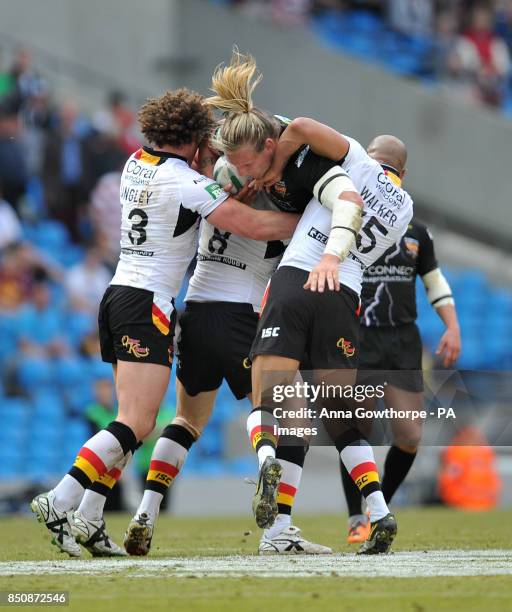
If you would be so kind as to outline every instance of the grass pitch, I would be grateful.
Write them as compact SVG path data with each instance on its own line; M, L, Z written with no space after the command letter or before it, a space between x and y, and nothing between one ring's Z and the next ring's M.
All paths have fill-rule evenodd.
M332 547L335 557L254 557L260 534L250 518L185 519L162 516L157 525L151 555L147 558L93 560L85 550L81 560L71 560L59 553L43 535L43 528L32 518L0 519L0 590L32 591L69 590L71 610L176 610L221 612L325 610L371 611L511 610L512 592L512 511L497 511L483 514L465 513L444 509L398 511L399 532L393 547L394 554L377 557L356 557L345 541L345 520L337 516L296 516L295 523L302 528L304 536ZM110 515L106 520L112 537L119 543L130 516Z

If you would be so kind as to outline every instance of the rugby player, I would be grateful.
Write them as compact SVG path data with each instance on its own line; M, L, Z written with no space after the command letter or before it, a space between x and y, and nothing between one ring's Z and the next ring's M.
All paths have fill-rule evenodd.
M248 239L220 230L204 220L201 225L196 267L190 281L185 299L186 309L179 319L180 331L178 343L177 392L177 413L166 435L158 441L153 453L143 498L127 530L124 543L126 550L133 555L145 555L149 552L161 502L168 489L182 470L191 445L199 439L212 413L218 389L225 378L235 399L251 398L251 381L249 353L256 331L260 306L266 284L279 262L286 245L281 241L260 242ZM302 537L298 528L289 525L273 542L273 547L283 552L314 554L330 554L332 549L307 541ZM303 462L305 453L301 442L299 449L281 445L277 451L278 458L292 470L296 461ZM253 206L269 209L272 203L260 195Z
M214 124L212 112L199 94L183 89L146 101L139 113L140 128L149 143L129 157L122 174L120 194L122 210L120 259L113 279L102 300L98 319L102 358L113 365L118 402L118 413L116 419L84 444L70 470L51 491L35 496L30 508L50 533L56 547L72 556L79 556L81 551L75 536L94 554L112 554L114 546L106 534L101 505L140 441L150 434L154 427L156 415L167 388L173 356L172 350L175 320L174 299L178 292L186 270L195 253L199 220L202 216L219 229L259 240L277 240L291 236L298 217L277 212L255 210L233 199L215 182L190 167L197 152L199 164L209 163L207 141ZM85 490L92 487L100 498L86 506L92 512L76 511L73 522L80 528L73 533L67 514L77 509Z
M444 356L443 365L450 368L458 358L461 348L460 330L451 289L440 268L435 255L433 239L428 229L419 222L412 221L398 244L390 249L363 272L359 370L386 371L385 405L400 410L422 410L423 375L421 370L422 350L420 335L415 322L417 316L415 287L417 275L423 281L429 300L446 327L435 354ZM402 421L392 420L391 425L394 441L386 456L382 486L382 490L386 503L390 502L394 494L406 477L414 461L421 437L421 421ZM407 150L403 142L394 136L382 135L375 138L368 147L368 154L379 163L394 184L400 187L406 173ZM356 543L365 541L370 528L367 518L361 511L361 496L345 468L340 464L343 484L349 512L348 543ZM371 409L374 403L367 399L367 407Z
M285 129L289 142L284 156L279 150L279 137L284 127L271 115L253 106L251 96L261 77L254 78L255 62L235 53L229 66L216 70L212 89L217 93L207 102L224 113L225 119L218 133L219 147L241 175L261 179L271 167L276 153L286 160L281 180L270 187L268 196L281 209L303 212L302 218L270 284L253 347L252 388L254 408L247 421L248 433L259 460L260 472L253 508L259 527L270 528L278 513L276 498L283 468L275 458L277 442L275 431L279 424L262 400L262 391L266 391L262 375L264 370L284 373L282 382L293 380L305 354L316 371L347 370L346 380L354 381L358 349L358 311L363 267L371 264L402 236L412 215L412 200L403 190L393 185L379 164L370 158L358 142L312 120L306 124L319 134L319 145L316 150L303 144L304 120L295 120ZM396 521L389 512L381 491L372 450L356 429L343 429L331 422L331 434L342 459L367 500L373 531L359 552L370 554L387 551L396 532ZM364 201L359 194L363 190L372 196Z

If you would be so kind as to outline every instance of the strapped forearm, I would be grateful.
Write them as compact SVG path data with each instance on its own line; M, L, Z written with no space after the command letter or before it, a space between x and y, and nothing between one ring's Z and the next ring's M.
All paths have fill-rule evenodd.
M336 255L342 261L346 258L349 252L356 243L356 239L362 224L361 206L349 200L342 199L338 199L333 208L330 233L325 247L324 254L329 254Z
M318 180L313 189L314 195L321 204L332 211L331 229L324 253L338 256L342 262L354 245L362 223L362 211L363 203L353 183L345 171L339 166L334 166ZM345 198L339 197L347 193Z
M448 304L454 305L454 301L451 289L449 284L439 268L436 268L423 276L422 280L424 284L430 304L435 308Z

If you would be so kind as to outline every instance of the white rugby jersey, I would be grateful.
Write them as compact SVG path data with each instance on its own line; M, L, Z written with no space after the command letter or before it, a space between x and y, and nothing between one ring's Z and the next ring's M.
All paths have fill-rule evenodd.
M356 140L346 137L350 144L349 151L341 167L348 173L353 183L364 201L363 224L358 236L357 242L344 261L340 264L339 275L340 282L360 294L363 270L377 260L389 247L398 242L405 232L413 214L413 203L411 198L400 186L396 185L377 161L373 160ZM320 262L330 232L332 212L313 198L307 206L279 266L292 266L309 272Z
M121 177L120 196L122 208L121 237L121 253L115 274L110 284L146 289L170 301L178 294L186 270L196 251L200 216L207 216L229 196L218 184L193 170L183 157L143 147L133 154L126 163Z
M198 302L221 301L251 304L255 312L259 312L262 298L269 279L277 267L287 243L279 240L266 242L248 239L217 229L204 219L201 224L197 262L193 276L190 280L185 300ZM264 210L276 209L264 194L259 193L253 207Z

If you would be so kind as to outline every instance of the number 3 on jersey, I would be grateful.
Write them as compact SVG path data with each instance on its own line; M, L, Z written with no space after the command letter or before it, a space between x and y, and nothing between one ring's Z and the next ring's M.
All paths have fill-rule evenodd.
M131 222L134 217L139 217L140 220L135 219L128 234L128 236L132 244L137 246L142 244L146 241L147 237L146 230L144 229L148 223L148 217L147 213L143 210L139 208L135 208L130 211L128 218Z

